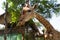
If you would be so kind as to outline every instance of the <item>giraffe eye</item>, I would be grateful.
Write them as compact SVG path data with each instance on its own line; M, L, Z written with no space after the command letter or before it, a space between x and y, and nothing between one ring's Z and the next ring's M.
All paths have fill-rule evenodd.
M31 10L28 10L28 12L31 12Z

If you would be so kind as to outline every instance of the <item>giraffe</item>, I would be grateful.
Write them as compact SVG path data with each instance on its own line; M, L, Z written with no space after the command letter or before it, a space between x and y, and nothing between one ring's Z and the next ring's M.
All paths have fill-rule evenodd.
M33 10L31 10L31 8L30 8L30 12L27 10L26 13L23 18L23 15L21 15L22 17L20 19L17 25L20 25L21 26L21 25L24 25L27 21L29 21L30 19L35 18L40 21L39 22L41 22L47 30L46 30L47 35L46 34L44 34L44 38L45 38L45 40L60 40L59 35L60 35L60 33L54 29L52 25L42 16L40 14L34 11L34 8L32 8ZM56 33L57 35L55 35ZM54 36L56 36L54 37ZM57 34L58 33L58 34ZM59 35L58 35L59 34ZM56 38L57 37L57 38Z

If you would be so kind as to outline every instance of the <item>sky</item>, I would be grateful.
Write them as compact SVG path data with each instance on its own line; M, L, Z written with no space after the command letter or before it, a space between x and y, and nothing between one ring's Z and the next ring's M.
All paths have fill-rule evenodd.
M60 16L57 17L54 13L53 15L49 22L51 23L51 24L54 28L56 30L60 32Z
M1 15L5 12L2 8L2 3L6 0L0 0L0 15Z
M56 17L56 15L54 13L53 16L50 20L49 22L51 23L51 24L55 29L56 30L60 32L60 16ZM1 15L5 12L2 8L2 2L6 1L4 0L0 0L0 15ZM4 29L3 25L0 25L0 29L1 28L3 27ZM60 0L57 0L57 3L60 3Z

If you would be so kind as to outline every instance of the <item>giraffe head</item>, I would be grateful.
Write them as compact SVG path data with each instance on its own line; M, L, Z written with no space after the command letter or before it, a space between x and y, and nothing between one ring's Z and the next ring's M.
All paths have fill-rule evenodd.
M32 5L34 6L29 6L29 4L25 3L25 7L24 5L23 10L26 14L26 12L33 12L33 11L37 6L37 4Z

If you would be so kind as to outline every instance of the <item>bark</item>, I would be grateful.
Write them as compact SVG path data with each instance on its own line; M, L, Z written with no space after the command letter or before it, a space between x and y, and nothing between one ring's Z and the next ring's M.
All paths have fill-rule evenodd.
M4 14L0 16L0 24L4 24L5 25L4 36L4 40L6 40L6 35L8 32L7 27L7 23L10 23L11 19L10 18L11 15L10 14L6 12L5 14L4 12Z
M4 21L4 17L6 14L6 19L8 23L11 21L11 15L9 13L5 13L2 15L0 15L0 24L4 24L5 20Z

